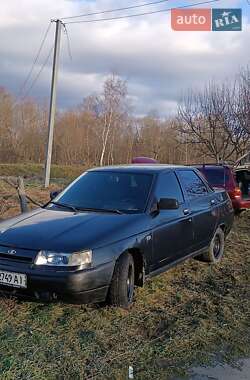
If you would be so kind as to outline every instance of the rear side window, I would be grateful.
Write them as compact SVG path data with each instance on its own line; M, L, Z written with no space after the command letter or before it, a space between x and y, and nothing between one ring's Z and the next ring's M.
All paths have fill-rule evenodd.
M224 186L228 183L229 179L229 175L228 171L225 170L225 168L203 168L202 171L208 182L213 186L219 185Z
M182 170L178 172L178 174L181 182L186 191L188 196L190 197L194 197L204 195L208 193L208 192L207 188L205 184L201 179L194 171L190 170Z
M179 203L183 203L184 199L183 198L183 194L176 176L174 172L168 172L166 173L162 173L158 178L156 189L156 195L157 199L164 198L168 198L177 199Z

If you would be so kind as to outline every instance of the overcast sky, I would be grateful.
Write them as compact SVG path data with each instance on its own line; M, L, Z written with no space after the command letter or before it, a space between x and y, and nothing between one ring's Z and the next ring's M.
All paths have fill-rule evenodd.
M200 88L209 80L230 80L240 67L250 63L250 6L247 1L223 0L217 3L204 5L205 8L214 7L220 8L243 7L243 32L176 32L171 30L170 15L165 13L117 21L88 24L72 24L67 26L72 54L72 61L68 53L66 37L63 33L58 85L58 108L63 109L71 108L80 103L85 96L99 92L106 76L113 71L128 81L128 89L136 114L143 115L154 109L162 116L171 114L175 111L178 100L189 87ZM28 73L50 19L149 2L149 0L132 1L114 0L102 0L94 1L78 0L1 0L0 21L0 85L17 95ZM51 58L29 95L41 103L48 99L50 90L51 68ZM54 41L55 24L53 23L40 58L35 68L33 76L38 72ZM130 11L131 13L168 8L198 2L186 0L172 1L167 3ZM125 14L121 12L115 15Z

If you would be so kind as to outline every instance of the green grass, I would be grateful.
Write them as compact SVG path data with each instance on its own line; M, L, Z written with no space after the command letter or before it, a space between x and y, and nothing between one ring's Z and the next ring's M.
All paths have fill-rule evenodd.
M226 244L225 257L220 265L214 266L191 260L149 281L144 288L137 290L135 302L129 311L118 308L63 304L59 302L51 304L28 302L8 298L0 297L0 380L21 379L61 379L128 379L128 365L133 366L135 380L168 379L185 375L187 369L192 366L220 361L231 362L241 357L249 356L250 350L249 322L250 318L249 281L250 213L237 218L232 232ZM36 188L36 197L40 195L46 196L45 192Z

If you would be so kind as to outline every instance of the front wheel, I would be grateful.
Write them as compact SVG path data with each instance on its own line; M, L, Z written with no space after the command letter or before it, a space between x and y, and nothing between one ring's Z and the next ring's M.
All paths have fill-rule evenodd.
M132 303L134 294L134 284L135 278L134 261L132 255L127 252L120 256L116 263L112 279L110 286L107 300L109 304L126 308Z
M197 257L199 260L207 262L214 263L214 264L220 262L222 258L224 253L225 237L223 230L219 227L218 227L214 235L209 247L208 252L205 253Z

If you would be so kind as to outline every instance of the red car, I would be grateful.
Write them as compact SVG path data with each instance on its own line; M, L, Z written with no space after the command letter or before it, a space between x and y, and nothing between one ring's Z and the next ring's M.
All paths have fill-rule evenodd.
M136 157L132 159L132 164L157 164L158 162L158 161L152 158L146 157Z
M235 175L231 167L226 165L206 164L200 165L193 165L198 169L199 169L212 187L223 188L227 191L232 201L233 206L236 213L238 213L246 209L250 209L250 194L246 194L242 195L242 192L236 181Z

